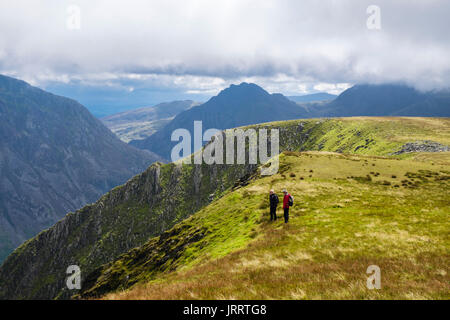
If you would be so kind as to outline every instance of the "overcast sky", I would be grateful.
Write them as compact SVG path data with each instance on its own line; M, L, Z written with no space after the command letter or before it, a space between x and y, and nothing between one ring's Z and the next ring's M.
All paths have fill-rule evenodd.
M450 83L450 0L362 0L260 1L234 0L92 1L37 0L29 1L16 0L0 3L0 73L17 77L54 92L75 98L89 107L108 106L119 109L125 106L142 106L179 98L205 99L232 83L255 82L269 91L293 95L322 91L338 93L355 83L405 82L422 90L448 88ZM375 20L370 20L372 29L368 29L367 22L374 12L366 13L370 4L380 8L380 29L373 29ZM80 11L79 30L77 20L77 7Z

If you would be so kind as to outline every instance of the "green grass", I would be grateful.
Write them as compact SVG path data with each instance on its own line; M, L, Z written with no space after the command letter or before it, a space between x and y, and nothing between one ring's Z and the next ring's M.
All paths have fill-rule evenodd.
M264 124L269 128L285 128L280 132L282 149L293 151L305 151L309 150L328 151L357 154L386 156L395 151L399 150L402 145L408 142L423 140L431 140L450 146L450 120L445 118L371 117L351 117L349 118L294 120ZM298 129L299 124L304 124L301 133ZM248 127L260 127L260 125Z
M155 238L134 253L126 255L103 270L104 274L93 291L107 287L111 282L110 272L117 274L116 285L106 299L217 299L229 298L246 299L448 299L450 295L448 268L450 243L449 238L449 199L445 197L449 190L449 153L442 164L431 164L432 155L428 155L427 161L314 152L303 153L287 152L281 156L280 172L276 175L255 180L249 185L229 193L176 226L162 244L159 238ZM291 222L285 226L281 219L274 223L268 221L267 195L271 187L278 192L285 187L295 196L295 205L291 208ZM382 273L382 290L370 290L366 288L366 268L371 264L379 265ZM205 235L188 244L185 240L200 230ZM173 252L184 240L186 245L173 256ZM141 262L135 262L138 255L145 255Z
M49 240L48 235L59 230L53 227L20 246L10 257L7 266L3 268L3 279L21 279L25 269L31 273L29 285L17 285L11 281L0 294L30 298L55 297L68 298L62 293L47 295L60 289L65 277L65 264L77 263L94 282L101 273L97 283L88 283L92 293L106 293L154 282L166 283L173 281L187 286L179 272L189 272L206 283L211 282L211 290L222 285L214 282L215 277L203 277L197 270L215 262L225 264L221 259L230 259L249 247L262 243L268 246L274 237L284 237L292 231L304 247L301 251L308 251L307 246L324 240L332 253L341 233L347 237L341 241L361 251L358 238L348 232L353 223L373 218L369 223L390 230L385 224L394 215L395 219L405 216L433 225L432 231L439 229L432 221L440 222L438 213L448 206L444 196L449 188L446 180L435 180L436 176L417 170L439 171L439 179L450 172L448 153L416 153L389 156L405 143L420 140L431 140L450 146L450 119L418 118L380 118L357 117L351 118L294 120L249 126L280 129L280 151L287 151L281 162L279 174L254 181L247 187L231 191L237 180L253 171L249 166L237 165L200 166L175 164L154 164L145 172L132 178L124 185L113 189L96 202L68 215L60 224L68 228L57 243ZM282 224L267 224L267 192L271 187L278 191L287 186L297 199L292 212L293 219L288 230L283 229ZM254 280L254 284L242 282L256 292L251 294L235 284L234 289L217 295L201 291L199 297L221 298L228 295L252 298L271 297L263 287L271 286ZM246 279L249 274L236 272L237 268L219 275L226 280L232 274ZM308 153L299 157L288 153L306 150L322 151L322 154ZM404 220L395 220L401 233L410 227ZM308 297L334 297L318 290L309 293ZM179 298L191 296L172 292L159 296ZM307 239L307 233L324 235L324 239ZM364 246L378 245L372 238L364 239ZM441 224L441 234L448 236L448 224ZM41 284L40 278L52 279L47 275L53 275L54 282ZM318 250L306 254L316 256L329 254ZM264 265L255 272L264 278ZM408 243L401 248L392 252L408 251ZM313 279L302 279L315 285L321 285ZM30 287L37 288L34 295L30 295ZM420 176L404 176L408 171ZM329 260L322 267L334 266ZM45 266L44 261L52 261L50 267ZM342 154L328 154L323 151L338 152ZM285 297L280 291L274 297ZM434 255L446 260L447 255ZM357 269L360 280L365 278ZM36 257L37 264L29 264ZM310 268L318 268L311 261ZM57 261L51 258L56 255L60 257ZM424 218L426 211L431 220ZM211 274L220 273L213 268ZM280 265L287 265L284 259Z

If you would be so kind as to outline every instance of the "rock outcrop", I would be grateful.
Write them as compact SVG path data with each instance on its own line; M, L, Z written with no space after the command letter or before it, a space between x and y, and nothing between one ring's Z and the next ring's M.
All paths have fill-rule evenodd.
M443 152L450 151L450 147L436 142L426 140L424 141L418 141L404 144L401 148L402 149L393 153L394 155L398 155L406 153L419 152Z

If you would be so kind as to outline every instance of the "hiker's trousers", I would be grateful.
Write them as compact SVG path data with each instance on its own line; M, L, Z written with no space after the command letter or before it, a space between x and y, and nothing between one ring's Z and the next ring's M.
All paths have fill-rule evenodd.
M270 216L271 220L276 220L277 218L276 211L276 207L270 207Z
M289 208L284 208L284 215L285 223L288 223L289 219Z

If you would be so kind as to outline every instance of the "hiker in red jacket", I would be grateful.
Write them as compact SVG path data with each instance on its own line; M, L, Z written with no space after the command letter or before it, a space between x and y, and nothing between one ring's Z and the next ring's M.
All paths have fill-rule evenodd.
M288 223L289 217L289 207L292 206L293 202L293 200L292 196L288 193L286 189L283 190L284 195L283 202L284 215L285 223Z

